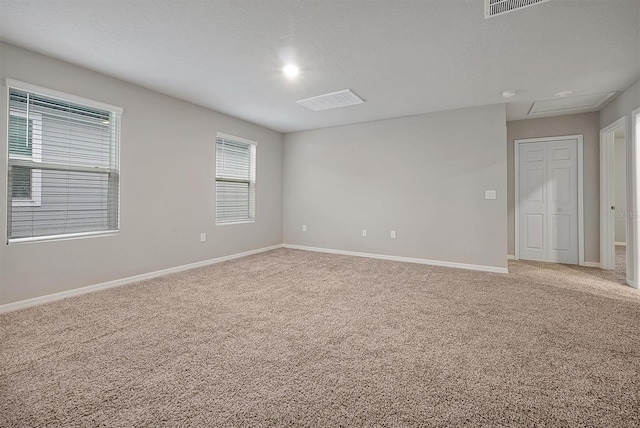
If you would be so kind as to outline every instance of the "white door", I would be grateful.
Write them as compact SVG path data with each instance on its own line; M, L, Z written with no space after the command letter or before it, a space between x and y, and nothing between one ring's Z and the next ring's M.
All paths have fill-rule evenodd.
M571 264L578 264L578 179L577 175L578 165L577 140L549 140L551 141L519 144L519 176L518 180L519 192L519 257L523 259Z
M520 258L531 260L547 261L547 230L546 205L547 195L546 176L547 165L546 144L542 143L519 144L519 167L520 175L519 179L520 211L519 228Z

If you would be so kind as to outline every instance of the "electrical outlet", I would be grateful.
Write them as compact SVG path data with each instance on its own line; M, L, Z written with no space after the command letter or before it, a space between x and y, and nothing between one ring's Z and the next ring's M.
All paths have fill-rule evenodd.
M362 231L362 236L365 237L367 236L367 231L368 230L364 229Z
M206 233L201 233L200 236L200 241L202 242L206 242Z
M390 233L390 238L392 239L396 239L397 235L396 236L396 231L394 230L393 229Z
M307 227L306 225L302 225L302 231L305 232L307 231Z
M485 193L485 199L490 200L495 200L497 196L495 190L486 190Z

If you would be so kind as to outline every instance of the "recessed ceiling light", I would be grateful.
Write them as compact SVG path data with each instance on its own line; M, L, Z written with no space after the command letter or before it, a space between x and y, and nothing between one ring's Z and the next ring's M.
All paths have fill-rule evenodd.
M502 97L505 98L509 98L514 96L515 94L516 96L517 91L512 89L513 90L506 90L502 92Z
M562 91L555 94L555 97L566 97L571 95L574 93L571 91Z
M289 77L291 78L295 77L299 74L299 70L297 66L292 64L287 64L283 69L284 74Z

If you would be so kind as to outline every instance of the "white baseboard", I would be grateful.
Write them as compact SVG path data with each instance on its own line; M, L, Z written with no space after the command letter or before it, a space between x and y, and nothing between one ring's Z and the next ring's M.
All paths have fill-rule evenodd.
M516 260L516 259L515 255L507 255L507 259L510 260Z
M618 246L625 246L626 248L627 244L626 242L615 242L615 245Z
M10 303L6 304L0 305L0 314L43 304L67 298L97 291L121 286L183 271L206 266L259 253L284 247L281 244L272 246L202 261L179 266L133 276L61 292Z
M599 262L586 262L586 260L582 266L596 268L600 268L600 266L601 266Z
M508 269L504 268L481 265L468 264L433 260L414 258L358 252L314 247L289 244L283 244L283 247L293 249L318 252L354 256L395 261L437 266L480 271L496 273L508 273Z

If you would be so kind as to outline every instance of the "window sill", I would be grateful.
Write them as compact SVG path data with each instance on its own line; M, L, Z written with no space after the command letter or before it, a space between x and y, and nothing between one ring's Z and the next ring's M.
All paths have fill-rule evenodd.
M58 235L54 235L37 237L17 238L7 240L7 244L9 245L27 243L46 242L59 241L73 240L80 239L101 237L114 236L119 234L119 230L109 230L111 231L92 232L78 233L74 234Z
M241 220L237 221L221 222L216 222L215 224L216 226L235 225L240 224L255 223L255 219L253 220Z

